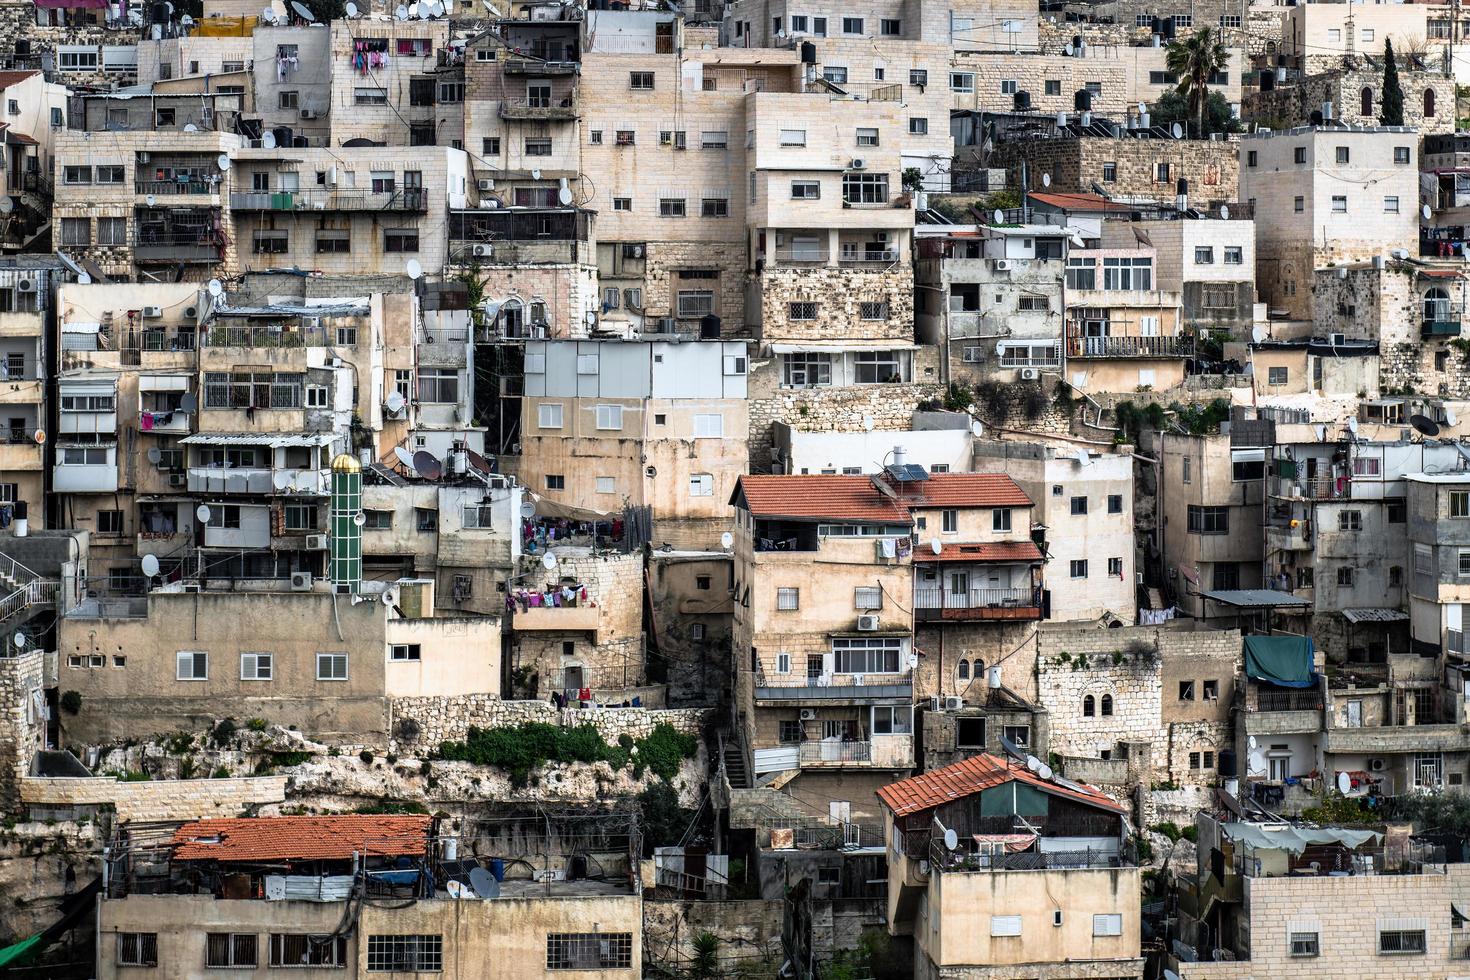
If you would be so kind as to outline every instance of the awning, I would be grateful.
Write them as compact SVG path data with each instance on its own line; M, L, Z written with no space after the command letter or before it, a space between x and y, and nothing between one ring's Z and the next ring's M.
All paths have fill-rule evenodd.
M1305 607L1310 605L1309 601L1287 592L1267 589L1251 589L1247 590L1216 590L1202 593L1205 599L1244 609L1267 609L1279 607Z
M1037 835L1029 833L1019 833L1017 834L978 834L972 835L977 844L1003 844L1007 853L1020 853L1028 850L1037 842Z
M100 332L101 327L101 323L71 322L62 322L61 329L63 333L72 333L95 334Z
M1301 854L1310 844L1338 844L1353 850L1381 838L1381 834L1374 831L1327 827L1323 828L1312 828L1281 825L1265 825L1246 823L1223 823L1220 828L1234 841L1259 848L1285 850L1295 855Z
M108 5L108 0L35 0L35 6L42 9L106 9Z
M1244 639L1245 665L1247 676L1251 679L1291 688L1308 688L1315 684L1312 640L1306 636L1249 636Z
M770 352L778 354L811 352L834 353L876 351L912 351L918 349L918 345L911 343L878 341L860 344L849 343L826 343L816 341L804 343L776 343L769 346Z
M329 445L337 437L332 433L281 434L230 433L197 433L178 440L183 445L236 445L265 446L273 448L324 446Z
M0 968L7 967L20 962L42 942L42 934L38 933L12 945L0 949Z
M1347 621L1354 624L1368 622L1386 623L1406 621L1410 618L1407 613L1394 608L1369 608L1351 608L1342 610L1342 614Z
M595 521L607 519L610 515L605 512L561 502L532 494L536 516L579 521Z

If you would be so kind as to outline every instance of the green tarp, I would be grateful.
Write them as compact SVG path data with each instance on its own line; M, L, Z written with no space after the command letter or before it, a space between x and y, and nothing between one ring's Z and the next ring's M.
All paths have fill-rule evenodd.
M1308 637L1251 635L1243 639L1246 675L1251 679L1291 688L1306 688L1314 685L1312 641Z
M23 961L32 951L42 943L43 934L37 934L10 946L0 949L0 968L16 965Z

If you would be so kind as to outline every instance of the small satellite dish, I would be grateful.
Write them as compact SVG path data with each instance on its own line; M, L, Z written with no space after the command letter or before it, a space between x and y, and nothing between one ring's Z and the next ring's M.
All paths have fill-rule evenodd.
M309 23L315 23L315 18L311 11L303 4L296 0L291 0L290 6L298 16Z
M1248 749L1253 751L1258 747L1257 738L1253 735L1248 736Z
M156 446L150 446L147 451L147 457L149 462L155 465L161 461L161 449Z
M24 632L16 632L13 636L13 642L17 648L23 649L29 644L29 637Z
M953 828L946 828L944 832L944 844L947 850L953 851L958 848L958 836L956 832Z
M261 15L261 20L268 25L275 23L275 15L273 10L269 8L263 8Z
M536 513L534 504L530 501L526 501L521 504L519 512L522 519L528 520L534 518Z
M1147 107L1145 103L1141 102L1137 104L1137 110L1140 115L1147 113Z
M412 459L414 470L421 476L430 480L437 480L442 475L443 469L441 461L431 453L423 449L414 453Z
M150 577L158 575L160 566L157 556L152 554L146 554L141 561L141 568L144 575Z
M1180 976L1175 972L1166 968L1163 972L1164 980L1181 980Z
M482 867L477 866L472 868L469 875L470 887L476 896L485 900L494 899L500 897L500 883L487 871Z
M385 405L390 412L396 413L402 410L406 403L405 399L401 392L395 389L389 392L385 400Z
M1229 220L1230 214L1229 208L1225 205L1221 205L1220 210L1220 216L1222 220Z
M407 6L399 5L394 12L395 19L399 21L405 21L409 18Z
M212 297L219 297L224 291L222 282L216 278L211 278L207 284L207 290Z
M431 17L442 17L445 13L445 5L439 0L434 0L434 1L430 8Z
M186 14L181 17L181 24L186 27L193 25L194 21L191 15Z
M1004 214L1002 210L995 209L992 216L994 223L998 225L1004 223Z
M1353 416L1349 416L1347 420L1347 427L1352 435L1356 436L1358 433L1358 422L1357 418Z
M1028 755L1026 760L1027 768L1033 772L1039 772L1042 763L1035 755Z
M401 447L394 447L393 452L395 457L402 466L411 470L413 469L414 459L413 455Z
M196 508L195 515L198 521L202 524L207 524L211 516L211 511L207 504L201 504Z
M359 14L356 4L349 1L345 6L345 12L348 18L356 18Z
M277 141L273 132L266 132L261 136L262 147L266 149L275 149L277 146Z
M1043 173L1042 178L1043 187L1048 188L1052 185L1052 179L1050 173Z
M1053 768L1044 763L1043 763L1037 773L1040 778L1047 780L1052 780L1054 773Z
M431 8L426 2L418 2L415 16L419 19L429 19L431 15Z
M181 395L178 410L186 414L193 414L197 409L197 398L192 392L186 392Z
M466 447L465 452L466 459L471 467L483 474L488 475L492 472L493 468L485 458L475 451Z
M1079 467L1086 467L1090 465L1091 461L1089 452L1085 449L1079 449L1075 455L1074 458Z
M558 191L557 197L560 204L564 206L568 206L572 204L573 200L573 195L568 187L562 186Z
M1425 220L1429 220L1432 215L1432 211L1429 205L1426 204L1422 206L1422 215Z
M366 524L366 517L364 513L359 512L353 515L353 521L354 525L360 528Z
M198 131L198 126L192 123L187 123L183 128L183 132L193 133Z
M283 491L289 488L293 482L293 477L290 472L283 470L278 470L273 473L272 478L272 483L276 490Z
M547 551L541 556L541 563L544 568L548 570L552 570L556 567L558 562L554 553Z
M44 444L47 438L47 435L44 429L37 429L33 434L34 441L38 444Z
M1420 414L1410 415L1409 421L1410 425L1417 431L1423 435L1430 437L1437 436L1440 431L1438 424L1428 417Z
M150 194L145 196L145 202L149 207L156 206L156 199L155 195Z
M942 545L939 539L935 538L931 540L930 545L933 554L938 555L942 553Z
M1266 336L1266 331L1264 327L1258 326L1253 326L1251 336L1252 342L1258 344L1262 342Z
M419 279L423 274L422 266L419 260L415 259L409 259L405 265L405 271L409 278L415 280Z
M228 171L231 166L231 160L228 154L224 153L220 153L216 159L217 167L222 171Z
M1071 244L1075 247L1081 249L1085 248L1086 243L1080 234L1073 234L1070 239Z
M1337 778L1337 787L1340 793L1347 795L1350 791L1352 787L1352 779L1346 771L1339 771Z
M531 174L532 179L537 180L541 179L541 169L532 169Z
M729 532L723 532L720 539L720 544L722 548L727 550L731 548L734 540L733 535Z
M1171 125L1171 135L1175 140L1182 139L1183 135L1183 128L1177 121Z

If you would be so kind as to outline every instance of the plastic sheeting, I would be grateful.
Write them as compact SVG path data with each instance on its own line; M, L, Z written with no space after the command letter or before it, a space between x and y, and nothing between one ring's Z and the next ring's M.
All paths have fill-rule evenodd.
M1290 688L1307 688L1315 685L1313 668L1313 646L1310 638L1301 636L1249 636L1244 639L1245 668L1248 678Z
M1259 848L1285 850L1295 855L1301 854L1309 845L1338 844L1354 850L1366 843L1380 839L1382 835L1374 831L1339 828L1311 828L1291 826L1271 827L1258 824L1242 823L1223 823L1221 828L1232 840Z
M331 902L344 901L350 896L354 878L351 874L335 876L266 876L264 880L265 899L273 901L293 900L298 901Z

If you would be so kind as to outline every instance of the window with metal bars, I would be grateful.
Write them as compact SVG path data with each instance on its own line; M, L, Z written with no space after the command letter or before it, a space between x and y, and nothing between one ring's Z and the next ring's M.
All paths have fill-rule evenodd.
M625 969L632 965L632 933L555 933L547 935L546 956L546 969L553 970Z
M206 952L206 967L243 967L254 968L257 964L257 936L252 934L208 933L207 937Z
M117 937L117 952L116 961L118 966L131 966L154 967L158 966L157 946L157 933L119 933Z
M1384 930L1379 933L1378 953L1383 954L1423 954L1427 951L1425 930L1401 930Z
M270 966L280 968L299 968L326 967L345 968L347 956L345 937L302 934L270 934Z
M442 935L372 935L368 936L367 965L367 972L440 972L443 965Z

